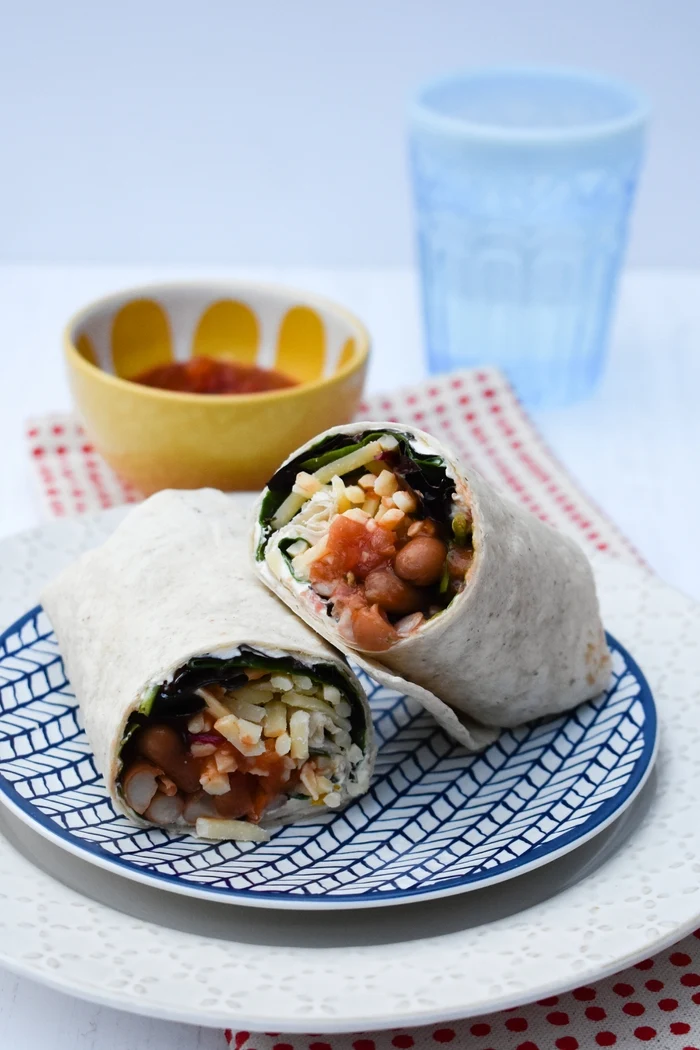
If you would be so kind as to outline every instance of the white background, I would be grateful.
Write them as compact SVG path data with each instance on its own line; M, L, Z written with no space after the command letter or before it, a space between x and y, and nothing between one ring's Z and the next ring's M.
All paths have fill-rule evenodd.
M412 250L411 216L405 160L404 115L406 99L423 78L458 66L499 62L572 64L606 71L639 84L651 97L655 112L649 160L642 184L630 258L634 265L700 265L700 150L697 143L700 124L700 4L691 0L369 0L2 0L0 26L0 259L29 261L221 264L383 265L408 263Z
M70 407L59 349L60 326L73 310L107 290L167 274L159 266L183 264L179 275L199 275L205 265L270 267L259 273L335 296L365 317L376 339L370 389L419 380L422 370L417 300L411 272L412 235L403 128L405 101L420 79L451 67L497 62L574 64L596 68L634 81L651 96L655 112L649 159L641 189L630 255L633 264L700 267L700 61L700 3L689 0L288 0L0 0L0 144L0 370L0 536L39 521L21 434L26 416ZM623 287L609 367L595 398L566 411L539 412L536 421L562 459L665 579L700 598L700 561L697 556L700 353L700 276L650 272L630 275ZM73 1047L89 1050L211 1050L224 1046L221 1034L129 1016L80 1002L0 971L0 1047L21 1050ZM17 266L26 263L109 263L103 267Z

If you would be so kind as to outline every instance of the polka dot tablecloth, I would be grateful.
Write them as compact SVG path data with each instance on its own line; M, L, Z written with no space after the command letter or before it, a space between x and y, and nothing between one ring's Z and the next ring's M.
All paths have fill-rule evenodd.
M649 1047L655 1050L700 1050L700 929L678 945L619 974L589 986L580 987L567 994L547 998L527 1006L454 1023L383 1032L336 1036L266 1034L226 1031L226 1038L233 1050L441 1050L572 1050L594 1050L599 1047L614 1047L618 1050Z
M439 1050L440 1045L461 1050L594 1050L599 1046L626 1050L647 1046L655 1050L700 1050L700 929L673 948L608 979L527 1006L482 1017L416 1029L343 1035L225 1032L225 1039L234 1050ZM610 521L579 489L543 442L501 374L492 368L437 377L416 388L372 398L361 406L360 418L411 423L435 435L456 451L462 460L535 514L574 538L584 546L639 565L642 559ZM27 438L31 463L45 512L50 516L70 516L139 500L140 495L116 476L98 455L79 422L72 416L56 415L27 422Z

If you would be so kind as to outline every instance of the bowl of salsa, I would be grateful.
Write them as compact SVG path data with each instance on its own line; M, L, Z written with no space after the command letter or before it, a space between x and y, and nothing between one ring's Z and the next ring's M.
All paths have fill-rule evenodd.
M198 394L239 394L260 393L278 389L283 389L298 385L297 380L277 370L209 357L202 356L150 368L135 376L132 381L159 389Z
M326 427L348 422L355 415L362 393L371 341L363 323L341 306L309 293L251 282L201 283L188 282L157 285L120 292L85 307L67 323L64 342L69 380L76 406L98 450L116 471L146 496L162 488L216 487L226 491L259 488L292 450Z

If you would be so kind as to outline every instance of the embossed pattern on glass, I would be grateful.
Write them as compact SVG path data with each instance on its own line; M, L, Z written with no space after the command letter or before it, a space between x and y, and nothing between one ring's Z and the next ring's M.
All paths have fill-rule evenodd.
M627 238L628 223L642 157L645 113L641 102L625 88L600 79L549 73L495 71L427 84L412 112L411 148L428 359L433 373L488 363L506 370L522 399L530 404L563 404L593 390L603 364L616 285ZM568 110L565 96L573 80L573 92ZM480 104L486 115L478 120Z

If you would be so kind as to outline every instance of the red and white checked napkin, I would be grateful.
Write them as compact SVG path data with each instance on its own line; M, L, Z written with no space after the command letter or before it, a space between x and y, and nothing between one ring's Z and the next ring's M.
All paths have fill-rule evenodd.
M700 1050L700 929L674 947L611 978L538 1003L472 1020L416 1029L337 1036L266 1034L227 1031L226 1038L236 1050L436 1050L445 1044L457 1050L587 1050L615 1046L620 1050L647 1045L654 1050ZM504 377L492 368L437 377L418 387L368 399L360 408L360 418L411 423L437 436L465 462L546 521L577 539L584 546L639 565L643 560L606 516L583 494L543 442ZM71 516L141 499L138 493L118 478L99 456L74 416L55 415L29 421L26 429L31 461L46 516Z

